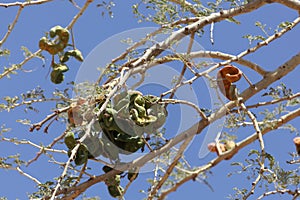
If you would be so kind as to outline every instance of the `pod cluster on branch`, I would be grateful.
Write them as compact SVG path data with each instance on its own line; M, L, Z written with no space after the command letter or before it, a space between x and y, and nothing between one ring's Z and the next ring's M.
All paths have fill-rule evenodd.
M151 95L144 95L138 91L126 91L115 95L113 99L110 100L103 112L99 115L98 119L92 127L91 132L80 145L78 150L75 155L74 161L76 165L81 165L87 162L89 158L95 158L101 155L115 162L120 162L120 154L128 155L140 150L144 150L145 143L146 139L144 137L145 133L149 137L165 124L168 113L164 105L159 102L159 97ZM85 99L79 99L77 102L71 105L68 111L68 120L71 126L77 129L85 124L84 122L92 119L89 114L91 110L84 110L88 103ZM106 180L109 192L114 198L122 195L123 189L120 185L120 174L125 172L119 172L121 173ZM82 130L78 132L68 132L65 136L64 142L68 149L69 149L68 154L70 157L72 149L78 144L80 138L85 134ZM138 175L138 170L135 168L128 170L127 175L128 180L132 181L136 179ZM103 98L99 98L102 100L96 100L94 110L97 112L106 100ZM102 170L106 173L113 169L108 166L104 166ZM74 138L76 134L78 138Z
M51 81L56 84L59 84L63 82L64 78L64 73L68 71L69 69L66 63L70 58L70 57L74 57L76 59L81 62L83 61L83 57L81 52L78 49L65 51L65 50L68 45L70 34L68 30L58 25L50 29L49 34L50 38L46 37L42 37L39 41L39 48L46 51L52 55L54 58L54 55L58 55L59 54L60 59L60 63L55 63L53 58L52 61L52 65L51 63L52 71L50 77L51 77Z

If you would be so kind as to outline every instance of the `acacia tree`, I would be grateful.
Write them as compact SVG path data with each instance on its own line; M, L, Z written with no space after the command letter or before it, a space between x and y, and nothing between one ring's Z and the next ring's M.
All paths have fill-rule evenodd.
M4 69L0 75L3 89L8 90L15 85L4 85L7 77L12 81L35 71L26 69L32 61L49 68L49 78L44 88L38 87L26 92L3 97L0 105L3 124L8 124L12 111L20 113L24 110L30 114L24 119L15 118L17 122L25 125L24 134L14 132L16 124L9 127L3 125L1 129L1 145L8 143L21 146L18 153L2 150L1 168L16 171L35 182L37 189L29 198L56 199L74 199L85 193L91 187L96 184L104 185L111 196L121 199L125 198L128 191L135 182L145 183L144 187L139 185L146 199L163 199L186 183L192 181L199 180L210 188L209 177L214 168L218 168L222 162L231 162L232 168L231 175L236 171L249 178L246 188L236 183L235 193L228 196L232 199L261 199L282 194L294 199L300 196L297 153L285 153L285 157L277 159L271 150L277 147L266 148L264 135L275 133L277 129L283 128L280 135L290 131L294 133L287 137L293 138L298 130L289 123L300 115L298 89L296 85L277 81L293 74L300 62L300 55L295 48L293 54L278 63L270 63L260 65L255 62L255 55L262 54L261 49L277 48L271 44L280 40L291 32L295 31L300 20L300 1L296 0L241 1L237 0L219 0L213 2L174 0L166 1L142 0L132 5L133 14L139 22L155 24L157 28L152 32L145 33L144 38L123 38L128 47L116 57L112 57L98 72L96 80L90 81L70 81L76 79L70 71L82 62L86 63L89 57L84 57L81 48L77 33L80 28L80 18L89 12L88 7L100 7L103 11L103 15L113 16L114 2L98 2L91 0L85 2L69 1L65 9L74 9L78 11L68 19L45 25L50 29L40 31L34 39L37 50L22 46L23 59L17 62L13 58L16 53L10 49L9 38L14 36L23 12L30 8L62 3L49 0L38 0L21 2L0 3L0 7L11 13L17 8L16 14L0 42L1 67ZM239 33L248 43L238 45L240 50L236 53L226 53L216 39L218 32L230 33L229 28L243 24L247 19L255 16L255 12L266 7L274 7L279 5L288 8L294 19L285 19L273 27L258 21L254 24L246 26L255 27L262 33L255 31L245 34ZM155 74L163 71L167 64L178 71L178 75L169 80L171 87L152 91L141 88L151 70L156 68ZM41 181L32 174L32 165L44 162L44 157L61 172L51 179ZM172 128L178 122L176 109L173 104L192 108L193 114L188 120L195 121L193 125L176 134ZM210 136L201 139L205 147L201 154L210 151L204 162L194 162L194 157L185 154L188 147L198 145L191 142L205 133ZM189 95L182 98L179 94L181 89L188 90L202 90L202 94L196 93L197 103ZM26 153L26 144L38 150L37 155ZM210 47L205 50L198 44L199 40L212 43ZM223 126L216 131L207 131L207 127L214 124ZM282 149L292 146L288 151L295 152L293 141L283 146ZM186 39L187 43L184 52L177 49ZM143 174L145 167L152 172L147 174L148 186ZM277 161L287 161L289 166L285 168ZM287 50L283 47L275 51L278 55ZM34 85L44 85L43 80L37 79ZM33 116L33 122L30 116L39 111L38 118ZM300 144L297 137L294 142L298 149ZM218 23L224 25L223 30L219 30ZM39 76L46 75L45 71L39 71ZM227 51L232 52L237 50L226 47ZM211 107L203 99L210 99ZM222 34L223 41L230 35ZM208 88L209 93L198 88ZM20 76L11 76L18 72ZM29 132L37 133L34 137ZM241 136L241 131L248 134ZM34 28L34 24L26 25ZM253 145L256 140L259 145ZM99 197L104 192L99 191ZM243 154L244 158L237 155ZM236 154L239 159L234 159Z

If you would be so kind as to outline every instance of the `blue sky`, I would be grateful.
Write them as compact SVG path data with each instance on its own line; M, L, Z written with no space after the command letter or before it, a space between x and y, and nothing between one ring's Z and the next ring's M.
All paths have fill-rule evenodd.
M19 48L24 45L33 52L37 50L39 38L54 25L66 26L78 10L68 2L63 0L43 5L25 8L14 30L3 47L11 50L11 56L7 58L0 58L0 67L19 62L24 58ZM296 12L277 4L272 4L264 7L252 13L236 17L243 23L239 25L227 22L216 23L214 29L214 45L211 45L207 32L202 38L197 38L197 42L206 50L218 50L226 53L237 54L248 47L248 41L241 36L248 33L255 34L261 34L259 28L254 26L255 21L260 21L268 26L274 28L282 21L291 21L298 16ZM131 3L127 1L115 1L116 5L113 9L114 17L110 19L108 15L101 17L101 9L96 8L96 0L78 21L74 28L76 45L82 52L85 57L100 43L110 37L121 32L135 28L153 27L157 25L150 23L137 23L137 19L133 17L131 10ZM243 161L251 148L258 148L259 144L255 142L254 144L245 148L230 161L224 161L211 170L212 174L207 180L215 191L210 190L206 185L196 182L189 182L170 195L168 199L180 200L189 196L189 199L209 199L224 199L235 192L231 189L236 186L250 189L252 183L242 175L234 175L227 178L227 174L239 168L230 166L231 161ZM1 87L0 96L16 96L39 85L46 90L48 94L56 88L63 88L67 82L74 80L81 64L75 60L70 62L70 70L66 74L66 81L61 85L55 85L51 83L47 75L50 63L50 55L43 53L47 58L45 65L39 60L35 59L24 66L24 70L32 70L31 74L20 70L17 75L12 75L10 79L6 78L0 80ZM0 124L5 124L13 130L4 136L11 137L25 138L40 143L48 144L51 140L61 134L65 127L64 123L57 123L49 129L49 133L45 135L42 131L30 133L27 127L15 122L18 119L29 118L33 123L42 120L50 111L55 106L54 102L36 105L40 113L31 112L25 113L21 107L9 113L5 112L0 112ZM297 53L299 49L299 36L300 30L299 26L278 40L260 49L256 54L245 57L268 70L273 70ZM4 196L10 199L27 199L26 193L37 191L32 181L20 175L15 171L8 171L1 169L0 176L0 197ZM266 151L273 154L282 166L292 168L297 166L286 166L285 161L291 158L287 154L295 149L291 139L296 135L286 130L280 129L265 135ZM41 156L39 160L27 168L21 168L36 177L43 182L61 174L62 169L57 169L56 165L49 163L47 157ZM17 153L21 153L21 159L28 160L33 158L37 150L25 145L14 145L4 142L0 142L0 157ZM203 134L196 136L186 153L193 166L205 164L216 155L210 154L202 159L198 158L199 149L207 131L203 130ZM139 179L134 182L126 195L126 199L142 199L145 195L138 192L141 188L145 190L150 186L145 180L154 176L150 173L140 174ZM0 37L6 32L8 23L12 21L18 8L0 8ZM275 82L276 86L282 81L295 92L299 92L298 82L300 70L297 69L282 80ZM111 199L104 184L100 183L92 187L85 193L89 196L99 196L103 199ZM167 133L171 137L177 124L178 118L169 119L166 125ZM262 79L252 71L246 68L242 68L253 83ZM237 135L239 140L253 133L254 129L247 129L242 132L232 133ZM196 94L199 101L206 105L210 105L210 101L203 98L204 94ZM262 97L258 94L248 102L253 103ZM298 129L300 120L296 119L291 123ZM239 85L242 91L247 87L245 80ZM66 161L67 157L58 155L58 160ZM284 195L275 199L290 199ZM206 90L198 88L205 94ZM156 92L162 88L155 88ZM176 113L176 107L172 112ZM90 162L93 167L95 163ZM145 88L145 93L149 89Z

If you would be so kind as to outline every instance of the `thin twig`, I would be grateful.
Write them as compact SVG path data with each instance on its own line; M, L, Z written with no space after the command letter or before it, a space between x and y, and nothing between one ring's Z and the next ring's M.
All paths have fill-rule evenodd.
M187 64L185 62L184 65L180 75L175 85L175 87L176 89L176 86L180 84L182 81L187 68ZM191 33L191 34L188 47L187 51L187 55L188 57L191 51L192 47L192 46L194 42L195 32ZM172 99L174 97L176 90L177 89L172 90L172 91L169 98Z
M3 45L11 33L17 22L22 11L24 7L25 6L20 6L13 22L8 26L8 30L0 42L0 47Z
M35 130L38 130L36 131L40 130L41 127L47 122L53 118L64 112L68 111L70 108L70 106L69 106L56 110L51 114L46 117L46 118L39 122L32 125L29 130L31 132Z
M13 167L9 165L3 165L3 163L0 167L1 168L3 168L7 170L15 170L17 171L22 175L28 178L33 181L37 184L38 184L38 185L42 183L39 181L39 180L32 176L27 173L26 173L22 170L21 170L19 166L15 167Z
M199 16L199 11L197 9L196 10L192 4L185 0L168 0L171 2L181 5L183 7L188 9L193 15L198 16Z
M239 100L240 105L241 107L247 114L251 120L256 131L258 140L260 144L261 152L261 158L259 163L260 167L260 170L254 182L252 182L251 190L246 194L243 196L243 200L245 200L249 198L253 193L254 195L254 191L258 183L261 179L264 172L265 166L265 150L264 141L262 135L261 129L260 129L256 118L246 107L242 100Z
M89 4L93 2L93 0L87 0L84 5L78 13L74 16L72 20L66 28L66 29L70 29L68 30L72 29L77 20L83 15L84 11L88 8Z
M64 132L59 136L54 139L50 144L45 147L49 149L51 148L59 141L63 138L64 138L64 137L67 131L68 133L69 129L66 129L68 130L64 130L66 131ZM44 151L44 149L40 149L40 150L33 159L29 160L26 165L27 166L28 166L39 158Z
M185 100L173 99L162 99L163 104L164 103L179 104L185 104L189 106L190 106L196 110L202 119L207 119L206 115L204 113L198 106L191 102Z
M49 148L42 146L36 144L31 141L27 140L18 140L14 138L8 138L2 137L1 140L4 141L13 143L17 145L21 144L25 144L30 145L44 152L45 152L49 151L47 152L58 153L66 154L68 153L64 150L55 149Z
M173 161L169 166L164 175L159 181L154 188L153 187L151 192L150 190L150 193L148 197L148 200L152 200L155 195L158 191L163 185L168 178L182 156L187 147L190 143L193 138L194 137L189 137L183 142L178 151L176 155L173 160Z

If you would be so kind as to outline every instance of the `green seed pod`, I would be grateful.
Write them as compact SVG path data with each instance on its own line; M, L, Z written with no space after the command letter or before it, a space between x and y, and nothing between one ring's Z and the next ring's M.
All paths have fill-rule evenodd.
M120 185L120 175L116 175L111 177L106 180L106 184L109 186L116 186Z
M62 29L61 32L58 33L58 35L62 43L66 45L68 43L69 37L70 35L68 30L66 29Z
M60 26L59 25L52 27L49 32L50 37L53 38L61 32L61 30L62 30L64 29Z
M106 173L107 173L113 169L113 168L110 167L106 165L102 167L102 170Z
M135 168L133 168L129 170L127 176L128 180L131 181L135 180L138 176L139 174L137 169Z
M70 56L74 57L76 59L81 62L83 61L83 57L81 53L77 48L76 50L72 50L65 52L62 58L61 57L61 62L63 63L68 61L70 58Z
M64 76L62 72L58 70L54 70L52 71L50 77L51 75L51 81L56 84L59 84L63 82L64 78Z
M73 50L73 52L72 56L79 61L82 62L84 59L82 55L81 50L80 52L77 48L76 50Z
M81 165L87 162L88 158L88 152L89 154L87 147L85 146L87 145L81 144L78 149L76 155L75 159L74 161L76 165Z
M68 71L69 69L67 65L63 64L54 64L52 67L55 69L53 70L57 70L62 72L63 73Z
M117 197L121 196L124 190L123 189L121 186L108 186L108 190L111 196L113 197Z
M75 137L73 132L67 132L64 139L64 142L68 148L69 149L73 149L75 147L76 143Z
M51 55L54 55L64 50L64 49L67 45L68 44L69 36L70 35L68 30L63 28L60 26L56 26L52 28L51 28L49 32L50 37L53 38L57 36L58 38L53 41L49 41L46 37L42 37L39 42L39 45L40 49L48 51Z

